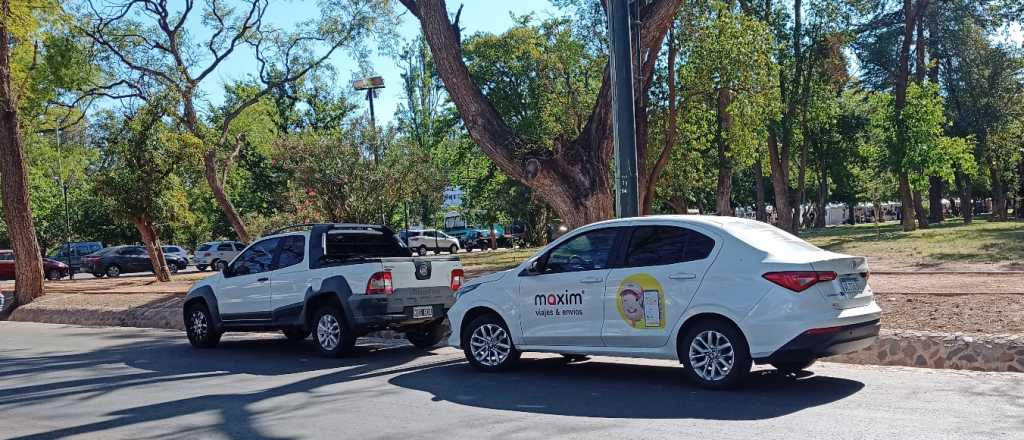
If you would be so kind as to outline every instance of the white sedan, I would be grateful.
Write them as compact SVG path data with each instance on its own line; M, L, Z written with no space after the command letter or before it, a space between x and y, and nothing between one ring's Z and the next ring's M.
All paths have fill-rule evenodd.
M748 374L753 363L769 363L785 374L807 369L817 358L850 352L869 346L878 336L881 311L867 282L869 273L865 258L827 252L769 224L733 217L689 216L651 216L597 222L566 234L517 267L473 280L461 288L449 316L453 328L449 343L463 349L471 365L482 371L502 371L514 365L523 351L560 353L570 358L593 355L678 359L691 379L700 386L715 388L735 386Z

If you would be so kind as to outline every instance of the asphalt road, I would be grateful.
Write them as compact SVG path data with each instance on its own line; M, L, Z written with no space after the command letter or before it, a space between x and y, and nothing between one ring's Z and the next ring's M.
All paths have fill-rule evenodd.
M526 439L579 438L874 439L1024 439L1024 374L965 372L821 363L813 368L814 374L798 379L780 377L770 370L760 370L742 391L708 392L686 385L678 366L671 362L599 358L571 365L551 356L528 356L520 370L502 374L478 374L464 362L460 352L447 348L422 353L404 344L361 343L355 355L345 359L319 359L309 341L295 345L274 334L229 335L217 350L191 350L181 332L117 328L92 328L0 321L0 438L100 438L104 439L195 438L295 439L479 438Z

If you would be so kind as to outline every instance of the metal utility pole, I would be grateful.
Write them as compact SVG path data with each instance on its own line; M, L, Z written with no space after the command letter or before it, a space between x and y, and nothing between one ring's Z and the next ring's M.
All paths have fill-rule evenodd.
M630 0L609 0L607 9L612 87L612 110L615 160L615 202L616 218L639 216L639 199L637 189L637 165L634 102L632 51L631 38Z

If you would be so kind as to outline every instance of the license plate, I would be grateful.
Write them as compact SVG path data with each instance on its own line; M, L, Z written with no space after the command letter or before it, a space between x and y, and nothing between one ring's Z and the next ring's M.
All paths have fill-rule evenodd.
M433 306L418 306L413 308L412 313L413 318L433 318Z
M860 283L860 279L853 277L841 277L840 280L842 292L845 296L852 297L859 293L861 290L859 287Z

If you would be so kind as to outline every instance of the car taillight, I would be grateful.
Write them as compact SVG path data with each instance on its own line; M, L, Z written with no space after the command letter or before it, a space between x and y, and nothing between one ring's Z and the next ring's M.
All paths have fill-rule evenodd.
M367 283L366 294L392 294L394 291L393 281L391 272L384 271L386 272L378 272L372 275Z
M795 292L801 292L809 288L818 282L823 281L830 281L836 279L837 275L835 272L827 271L785 271L783 272L773 272L765 273L762 277L766 279Z
M451 273L450 286L453 291L458 291L461 287L464 281L464 269L454 269Z
M210 252L206 252L202 255L205 257L207 257L211 256L211 253Z

